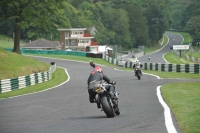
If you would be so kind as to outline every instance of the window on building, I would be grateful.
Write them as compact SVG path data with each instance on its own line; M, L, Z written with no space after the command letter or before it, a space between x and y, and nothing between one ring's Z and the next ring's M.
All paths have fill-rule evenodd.
M72 34L83 34L83 31L73 31Z
M65 40L65 45L68 46L69 44L69 40Z
M67 32L69 31L65 32L65 37L69 37L69 32Z
M77 45L76 40L71 40L71 45L76 45L76 43Z
M78 43L89 43L89 40L87 39L83 39L78 41L80 42Z

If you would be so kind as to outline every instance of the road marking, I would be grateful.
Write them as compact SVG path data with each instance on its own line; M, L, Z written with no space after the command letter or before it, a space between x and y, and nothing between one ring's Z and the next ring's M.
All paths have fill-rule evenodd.
M158 99L162 106L163 106L164 110L165 123L168 133L177 133L177 132L173 124L171 115L170 110L170 109L166 103L164 101L161 94L160 87L162 86L158 86L157 89L157 95ZM162 79L160 77L152 74L144 73L145 74L151 75L157 77L158 79ZM124 71L128 71L126 70L121 70L114 68L115 70ZM131 72L133 72L132 70Z
M159 102L160 102L164 109L165 123L168 133L177 133L177 132L173 124L173 122L171 116L170 109L166 103L164 101L161 94L160 87L162 86L158 86L157 89L157 94Z

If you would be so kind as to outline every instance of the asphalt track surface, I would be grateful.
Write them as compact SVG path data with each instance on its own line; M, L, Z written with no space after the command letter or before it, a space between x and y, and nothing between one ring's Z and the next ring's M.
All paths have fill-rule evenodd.
M165 84L177 82L194 82L198 80L184 79L161 79L155 76L146 74L143 75L141 80L137 80L133 72L116 70L113 67L103 66L104 73L110 77L110 79L117 82L116 86L116 90L120 93L119 98L119 106L121 113L120 115L113 118L107 118L105 114L99 109L97 109L96 104L89 103L87 88L87 79L92 69L89 65L89 63L45 58L33 57L35 58L49 63L53 61L59 66L66 69L70 79L63 84L54 88L42 92L16 97L0 100L0 132L3 133L166 133L170 132L170 127L167 128L163 105L158 101L157 88ZM174 118L172 113L173 126L176 130L172 133L181 133Z
M181 35L177 34L175 34L165 33L165 34L168 38L169 40L167 45L158 51L154 52L154 53L143 56L138 58L141 62L145 62L158 63L167 63L166 59L165 61L163 57L165 53L173 52L173 50L169 48L172 47L174 46L172 45L178 45L182 44L183 40L183 37ZM149 61L148 57L151 56L150 60Z

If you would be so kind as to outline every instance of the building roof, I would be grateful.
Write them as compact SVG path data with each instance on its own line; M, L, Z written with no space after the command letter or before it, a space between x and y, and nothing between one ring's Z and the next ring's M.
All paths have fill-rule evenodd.
M58 41L50 41L43 38L41 38L39 39L26 44L23 46L20 47L22 48L54 48L61 47L60 42Z
M87 30L87 28L59 28L56 30L63 31L80 31Z
M91 39L95 37L67 37L65 38L72 39Z

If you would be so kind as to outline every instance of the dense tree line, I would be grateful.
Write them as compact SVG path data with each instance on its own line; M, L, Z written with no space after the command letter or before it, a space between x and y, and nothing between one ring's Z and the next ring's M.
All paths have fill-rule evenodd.
M172 15L172 23L171 28L177 30L182 30L186 31L190 33L193 39L193 43L195 44L198 42L200 42L200 8L200 1L198 0L178 0L180 1L174 0L169 0L171 1Z
M110 45L120 45L124 48L136 47L140 45L146 46L150 46L158 44L158 42L162 37L164 33L169 27L172 22L171 19L171 6L168 0L33 0L0 0L0 19L2 20L0 23L0 32L8 35L12 36L13 32L15 33L14 52L20 53L19 48L19 39L30 39L32 40L40 38L44 38L48 39L59 40L59 33L56 28L81 28L85 27L89 28L95 25L98 31L96 34L94 39L101 45L109 44ZM192 21L196 21L198 17Z

